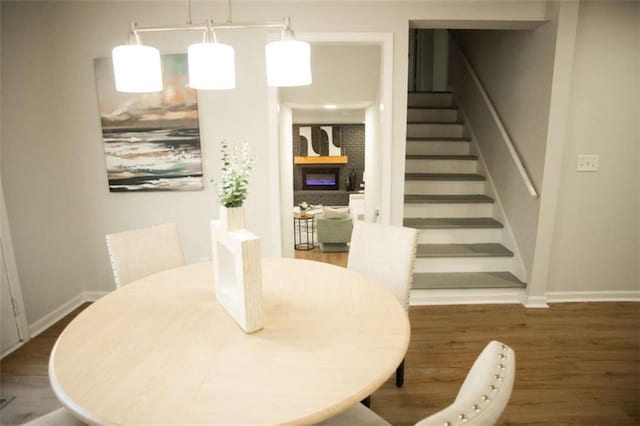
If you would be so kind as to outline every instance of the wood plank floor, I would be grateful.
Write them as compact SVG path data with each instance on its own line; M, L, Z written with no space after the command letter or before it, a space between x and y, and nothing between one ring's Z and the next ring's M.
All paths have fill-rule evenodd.
M67 324L89 304L84 304L46 330L0 361L0 393L3 397L12 396L17 397L0 411L0 425L18 425L62 406L56 398L50 386L48 376L48 365L49 355L58 337Z
M295 258L300 259L313 260L345 267L347 266L348 252L328 252L324 253L320 251L319 247L315 247L314 249L306 251L307 250L295 250Z
M516 352L517 370L514 391L500 424L639 425L640 419L640 303L570 303L553 305L548 309L526 309L519 305L467 305L411 307L412 338L406 359L405 386L399 390L391 380L372 396L372 408L394 425L409 425L449 404L454 398L472 362L487 342L493 339L500 340L512 346ZM15 395L16 399L0 411L0 423L4 425L18 424L49 411L59 406L49 386L47 375L48 356L57 336L73 317L82 310L83 306L0 362L0 392L4 395ZM297 251L296 256L346 265L347 253L322 254L312 251L306 252Z

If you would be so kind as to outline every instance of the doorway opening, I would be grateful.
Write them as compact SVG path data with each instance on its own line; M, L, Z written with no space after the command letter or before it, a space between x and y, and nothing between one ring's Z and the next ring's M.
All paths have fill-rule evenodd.
M349 206L351 195L359 195L364 205L361 217L367 220L386 220L389 190L383 183L383 170L391 168L384 164L390 159L390 111L385 112L382 105L391 101L392 38L386 33L319 33L315 34L298 34L298 38L311 42L313 85L304 87L274 89L276 133L280 167L279 180L279 252L286 257L294 257L293 213L299 212L298 206L303 203L311 205L316 215L326 206Z

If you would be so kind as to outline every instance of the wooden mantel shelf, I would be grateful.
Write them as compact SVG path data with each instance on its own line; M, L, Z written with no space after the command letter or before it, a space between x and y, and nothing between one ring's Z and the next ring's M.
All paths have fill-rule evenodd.
M294 156L294 164L348 164L348 156Z

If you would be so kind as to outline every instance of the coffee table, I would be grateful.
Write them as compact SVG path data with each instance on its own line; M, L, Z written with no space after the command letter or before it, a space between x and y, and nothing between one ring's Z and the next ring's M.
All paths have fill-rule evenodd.
M263 260L264 330L246 335L215 301L212 267L210 263L193 264L155 274L122 287L91 305L75 318L61 334L51 354L49 370L52 387L59 400L77 417L87 422L105 424L197 424L254 424L313 423L326 419L370 395L392 375L406 353L410 332L407 313L390 292L359 274L336 266L304 260L275 258Z

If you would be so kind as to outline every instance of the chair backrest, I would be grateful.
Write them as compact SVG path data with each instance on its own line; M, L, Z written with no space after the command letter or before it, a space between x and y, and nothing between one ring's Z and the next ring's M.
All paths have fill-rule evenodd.
M134 230L110 234L106 236L107 245L116 286L119 287L150 274L183 265L185 263L177 228L176 223L170 223Z
M415 229L373 223L362 221L354 221L348 257L347 268L361 273L382 284L392 292L407 310L409 305L409 295L412 282L416 249L417 233Z
M505 409L511 395L515 377L515 353L510 347L500 342L493 341L488 344L477 358L463 383L453 404L417 423L416 426L469 425L492 425L496 423Z

